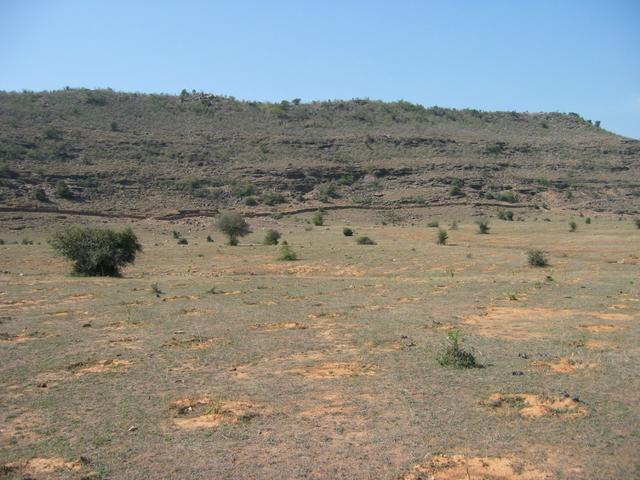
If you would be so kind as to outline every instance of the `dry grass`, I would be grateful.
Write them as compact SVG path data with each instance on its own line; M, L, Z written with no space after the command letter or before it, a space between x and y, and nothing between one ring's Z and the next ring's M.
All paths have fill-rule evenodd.
M304 230L308 214L283 220L252 219L253 233L237 247L228 247L205 223L107 222L110 227L132 226L146 248L134 265L125 269L122 278L71 277L66 262L53 256L43 240L54 228L77 221L101 225L99 218L63 219L42 215L2 214L0 294L0 460L0 478L77 479L85 477L138 480L151 478L468 479L633 478L637 473L640 345L638 264L625 262L640 250L638 231L632 223L600 215L576 234L566 231L567 217L558 212L550 222L534 221L534 211L523 222L495 222L489 235L476 235L473 219L458 211L412 212L414 225L375 225L375 216L328 213L326 227ZM446 331L461 329L483 369L442 369L436 360ZM261 245L265 230L276 227L300 256L294 266L274 261L274 247ZM427 218L461 219L447 249L436 246ZM554 263L546 269L531 269L522 258L534 246L548 252ZM341 232L347 224L377 240L376 247L363 248ZM180 229L190 240L187 246L177 247L170 231ZM148 288L153 282L163 287L159 298ZM27 235L35 245L13 244Z

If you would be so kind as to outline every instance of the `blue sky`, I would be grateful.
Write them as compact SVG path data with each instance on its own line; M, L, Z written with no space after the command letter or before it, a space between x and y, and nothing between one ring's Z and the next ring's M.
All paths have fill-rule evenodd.
M426 105L497 110L578 112L587 119L601 120L603 128L640 139L640 0L472 1L336 1L331 0L305 1L237 1L0 0L0 90L46 90L73 87L108 87L124 91L179 93L185 87L244 99L276 101L301 97L304 101L361 97L386 100L402 99Z

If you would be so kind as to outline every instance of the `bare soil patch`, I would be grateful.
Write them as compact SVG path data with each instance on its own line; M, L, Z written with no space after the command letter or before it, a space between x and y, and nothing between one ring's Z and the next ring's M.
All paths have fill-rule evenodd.
M539 395L526 393L511 394L495 393L484 403L496 411L508 413L515 411L522 417L531 419L554 416L568 418L575 418L585 416L588 412L587 407L580 401L569 396L553 397L547 397Z

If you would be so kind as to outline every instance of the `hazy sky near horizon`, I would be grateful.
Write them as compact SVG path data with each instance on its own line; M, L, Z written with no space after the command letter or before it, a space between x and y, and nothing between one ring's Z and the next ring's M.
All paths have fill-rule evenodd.
M364 97L386 100L403 99L428 106L498 110L577 112L587 119L601 120L603 128L640 140L640 0L546 0L354 1L324 0L315 2L300 0L246 1L0 0L0 90L51 90L66 87L108 87L122 91L178 93L184 88L234 96L240 99L275 101L300 97L304 101Z

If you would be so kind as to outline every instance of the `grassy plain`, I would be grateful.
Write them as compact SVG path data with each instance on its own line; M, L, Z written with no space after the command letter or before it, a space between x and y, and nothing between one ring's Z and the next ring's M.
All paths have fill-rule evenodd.
M640 374L640 232L629 218L597 215L589 226L577 216L578 231L569 233L568 214L523 213L524 221L491 220L490 235L477 235L473 218L456 212L423 210L395 225L382 225L374 212L334 212L325 217L326 226L309 226L309 215L280 219L250 219L254 233L230 248L207 220L189 219L176 222L122 221L29 214L1 214L0 277L0 479L34 478L193 479L468 479L627 479L640 477ZM55 229L77 223L133 227L144 245L144 254L118 278L72 277L68 262L54 256L45 240ZM460 370L440 366L436 360L450 328L463 330L464 344L484 367ZM277 228L298 256L297 262L276 261L279 247L260 244L266 230ZM442 227L457 218L460 227L449 231L448 246L436 245L437 229L425 226L436 217ZM528 266L526 251L544 249L551 263L546 269ZM356 245L356 236L371 236L376 245ZM179 246L171 231L178 230L190 243ZM355 229L354 237L342 236L344 225Z

